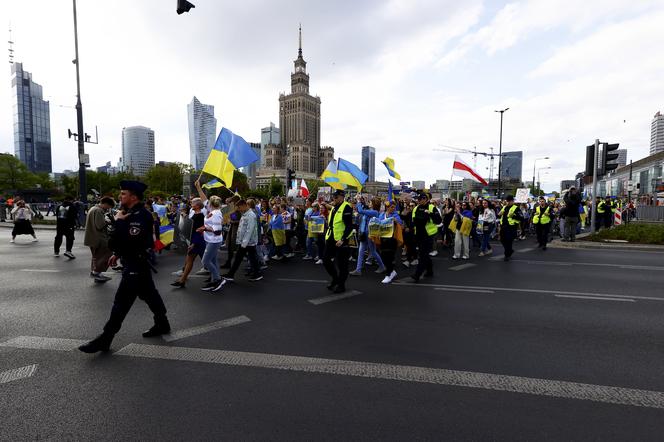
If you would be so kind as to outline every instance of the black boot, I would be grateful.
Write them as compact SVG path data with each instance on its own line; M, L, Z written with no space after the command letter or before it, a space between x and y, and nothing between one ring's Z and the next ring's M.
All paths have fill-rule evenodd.
M171 328L168 321L165 317L163 320L155 321L155 324L148 330L142 333L142 336L147 338L150 337L155 337L170 333Z
M83 345L79 346L79 350L85 353L90 353L90 354L102 351L106 352L110 350L110 345L112 341L114 336L109 334L103 333L91 341Z

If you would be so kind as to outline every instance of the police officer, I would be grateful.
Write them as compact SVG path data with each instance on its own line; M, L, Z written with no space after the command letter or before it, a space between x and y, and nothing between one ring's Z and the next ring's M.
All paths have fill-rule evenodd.
M539 203L534 209L532 221L535 226L538 244L539 249L546 250L551 222L551 208L544 197L540 195L539 199Z
M602 226L605 226L605 220L606 216L607 208L605 201L598 196L596 199L597 208L596 206L596 220L592 220L595 224L596 231L599 231Z
M605 196L605 204L606 210L604 216L604 227L608 229L608 228L612 228L616 209L616 205L612 200L610 196Z
M442 223L442 219L439 212L434 205L429 203L429 196L425 193L420 193L417 198L418 204L413 210L411 215L414 227L415 240L418 248L418 262L415 273L410 277L414 282L418 282L423 275L429 277L433 276L433 271L432 262L430 254L433 248L434 239L438 232L438 225Z
M517 204L514 204L514 197L511 195L507 195L505 199L506 200L506 204L499 213L500 223L500 236L501 242L504 248L504 261L509 261L514 252L513 247L513 242L516 238L518 234L518 228L523 219L523 215Z
M323 263L326 270L332 278L331 283L326 287L336 293L342 293L346 290L345 285L348 275L348 265L350 254L348 241L353 231L353 210L351 205L345 201L345 192L342 190L336 190L333 195L333 206L329 206L331 209L328 218L328 226L325 235L325 248Z
M143 337L156 337L170 332L170 326L166 314L166 309L161 297L154 284L151 273L152 269L148 261L148 252L153 246L153 218L142 202L143 194L147 186L137 181L120 181L121 190L120 199L122 210L115 215L115 226L109 244L113 254L108 263L114 267L119 257L122 261L123 268L122 278L116 293L109 320L104 327L103 334L78 348L85 353L94 353L100 351L108 351L115 334L120 330L123 321L137 297L144 300L154 315L154 326L143 333Z

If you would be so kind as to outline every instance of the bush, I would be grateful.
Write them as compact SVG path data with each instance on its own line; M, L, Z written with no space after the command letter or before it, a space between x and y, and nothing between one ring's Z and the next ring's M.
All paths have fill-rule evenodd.
M592 241L617 240L625 240L630 243L639 244L657 244L664 245L664 224L654 224L638 223L632 222L632 223L621 225L608 230L603 230L587 238Z

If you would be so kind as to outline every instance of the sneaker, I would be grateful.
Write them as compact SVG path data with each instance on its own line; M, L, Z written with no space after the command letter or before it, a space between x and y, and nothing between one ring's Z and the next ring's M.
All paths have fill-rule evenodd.
M485 251L484 253L483 251L479 253L478 256L485 256Z
M227 281L232 282L234 281L234 276L231 276L227 274L226 275L222 275L222 278Z
M489 249L489 250L485 252L485 255L489 255L493 253L493 249Z
M411 267L410 266L410 263L406 260L407 261L403 261L402 264L407 268Z
M349 272L349 275L354 276L361 276L362 274L362 272L357 270L353 270L355 271Z
M222 278L220 281L218 281L216 286L209 291L213 292L216 292L220 290L227 282L227 280Z
M412 266L417 266L419 263L418 259L416 259L410 262L411 267Z
M435 250L431 252L430 251L429 256L434 257L438 255L438 251L435 251Z
M32 241L33 242L38 242L38 239L37 238L33 238Z
M303 260L312 260L313 258L311 256L307 255L306 254L303 258Z
M183 288L185 287L185 283L179 281L175 281L170 284L170 285L177 288Z
M385 276L384 278L381 282L381 283L386 284L391 282L390 276L388 275L389 276Z
M265 262L269 261L270 258L269 255L265 255L264 254L263 259Z
M118 266L112 267L112 271L113 270L117 272L122 272L123 270L123 266L121 265L116 265Z
M89 277L94 278L100 275L100 273L96 272L92 272L91 270L90 275L91 276Z
M219 286L222 280L219 280L215 281L210 281L203 285L201 288L202 291L210 291Z
M60 256L59 252L55 252L53 256L56 257L60 257Z
M208 275L210 273L207 269L203 268L202 268L195 273L197 275Z
M10 243L15 243L15 241L16 240L12 239L11 238Z
M76 258L71 251L66 251L64 254L64 256L70 259L74 259Z
M284 255L287 258L291 258L295 256L295 254L293 253L288 253Z
M268 265L266 264L260 265L260 270L264 270L268 269Z
M263 278L263 276L261 275L256 275L249 278L248 279L248 280L253 282L262 280Z
M181 270L176 271L171 273L172 275L177 276L182 276L183 272L182 268Z
M469 256L463 256L462 259L464 260L468 260L469 258Z
M459 256L458 255L454 255L453 254L452 259L455 260L459 259Z
M390 275L390 282L396 278L397 274L398 273L394 270L390 273L389 277Z
M276 256L272 256L270 259L277 261L279 261L283 259L283 257L281 256L274 255Z
M323 260L322 259L318 259L315 263L316 265L320 265L323 264Z
M107 276L100 273L94 279L95 282L98 283L104 283L109 281L113 279L112 278Z
M384 273L386 271L385 267L382 267L380 268L376 270L375 269L375 273L380 274L380 273Z

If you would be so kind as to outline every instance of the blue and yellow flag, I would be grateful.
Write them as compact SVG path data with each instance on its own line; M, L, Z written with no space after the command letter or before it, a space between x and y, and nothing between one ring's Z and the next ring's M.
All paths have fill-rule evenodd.
M337 175L341 183L354 187L361 190L368 177L362 170L352 163L343 159L339 158L337 165Z
M323 172L320 178L331 187L338 190L344 190L347 186L341 183L339 178L335 160L331 160L328 164L326 168Z
M224 187L224 185L217 179L213 179L202 185L203 188L210 189L222 187Z
M392 158L386 157L382 162L385 166L387 169L390 176L396 179L400 180L401 178L400 174L395 171L394 166L394 161Z
M220 133L202 171L220 179L227 188L232 183L234 171L240 167L244 167L258 160L258 156L247 142L241 137L232 133L229 129L223 128Z
M390 203L393 201L393 188L392 184L390 180L388 180L388 193L387 198Z

